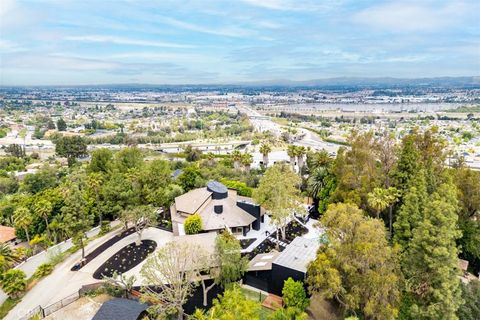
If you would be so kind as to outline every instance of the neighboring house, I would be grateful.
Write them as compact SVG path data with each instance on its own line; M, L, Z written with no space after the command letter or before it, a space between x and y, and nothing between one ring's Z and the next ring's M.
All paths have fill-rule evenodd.
M95 315L92 320L134 320L143 319L147 315L147 311L148 305L140 303L136 301L122 298L115 298L108 301L103 304Z
M320 243L317 239L309 239L297 237L280 253L273 251L269 253L260 254L256 256L250 261L245 278L245 283L261 290L281 296L284 283L289 277L297 281L305 281L309 263L315 259Z
M209 181L206 187L192 190L176 198L170 209L174 233L182 234L183 226L185 219L193 214L198 213L202 219L203 230L209 232L218 232L227 228L234 234L242 234L245 236L252 229L259 231L263 222L264 210L258 205L253 203L251 198L239 196L235 190L228 189L221 183L214 181Z
M16 238L15 229L15 228L5 226L1 226L0 224L0 243L15 243Z

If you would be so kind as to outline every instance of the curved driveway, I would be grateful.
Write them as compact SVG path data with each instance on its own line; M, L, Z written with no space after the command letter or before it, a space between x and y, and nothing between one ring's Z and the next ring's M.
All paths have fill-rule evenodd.
M109 258L126 245L135 241L137 236L136 234L132 234L117 242L95 258L78 271L71 271L71 266L81 258L81 252L77 251L56 267L52 273L38 283L23 297L21 302L3 319L8 320L15 320L23 316L39 305L45 307L62 299L78 291L84 285L99 282L93 278L93 273ZM149 239L157 242L157 250L173 238L173 233L154 228L148 228L143 232L142 239ZM116 233L111 233L89 243L86 248L87 254L112 237ZM137 283L141 281L138 274L143 262L125 274L135 274L137 277Z

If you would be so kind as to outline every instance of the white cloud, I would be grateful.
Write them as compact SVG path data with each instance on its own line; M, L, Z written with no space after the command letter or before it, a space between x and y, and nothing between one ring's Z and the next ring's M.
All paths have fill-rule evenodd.
M366 25L379 31L398 32L433 31L447 27L457 22L469 9L469 5L461 1L452 1L448 2L443 5L430 1L422 1L414 2L410 1L396 1L378 5L367 8L355 14L353 20L358 23Z
M4 53L9 52L13 52L18 51L21 49L17 44L13 42L8 40L0 39L0 52Z
M68 36L64 38L64 40L71 41L85 42L102 43L108 43L120 45L148 46L153 47L176 48L193 48L196 46L175 43L158 41L142 40L128 38L122 37L109 36L97 35L85 35L83 36Z
M336 0L309 1L303 0L304 1L294 0L241 0L241 1L250 5L267 9L286 11L299 11L322 10L327 10L339 6L344 1Z
M158 17L158 20L165 24L175 27L196 32L231 37L245 37L250 36L254 33L250 30L245 29L243 28L226 26L228 27L222 27L216 28L203 26L168 17Z

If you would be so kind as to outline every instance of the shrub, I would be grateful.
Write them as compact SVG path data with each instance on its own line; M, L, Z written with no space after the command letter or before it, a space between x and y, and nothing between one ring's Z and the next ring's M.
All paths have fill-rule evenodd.
M111 231L110 221L103 220L101 224L101 228L99 234L102 235L103 235Z
M21 292L25 291L27 282L26 279L26 275L23 271L15 269L10 269L2 274L0 277L0 283L2 290L12 298L16 298Z
M303 283L299 281L294 281L291 277L284 281L284 286L282 291L283 299L287 307L293 307L303 311L308 307L309 303L309 299L307 298Z
M222 179L221 178L221 182L228 188L233 189L237 191L238 195L242 196L251 197L253 192L253 189L247 186L246 183L239 181Z
M39 279L48 275L53 271L53 265L49 263L43 263L45 264L41 264L36 270L33 276L35 278Z
M199 214L195 214L190 216L185 220L184 225L185 233L188 234L198 234L202 229L202 222L201 218Z

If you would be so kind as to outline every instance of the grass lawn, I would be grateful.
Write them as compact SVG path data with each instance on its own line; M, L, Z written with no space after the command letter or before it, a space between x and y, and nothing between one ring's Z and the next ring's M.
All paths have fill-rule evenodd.
M9 312L12 308L22 300L19 298L15 299L9 298L1 305L0 306L0 319L3 319Z

